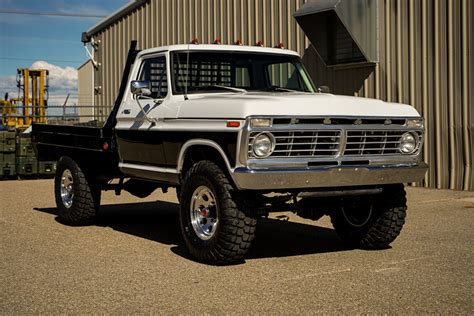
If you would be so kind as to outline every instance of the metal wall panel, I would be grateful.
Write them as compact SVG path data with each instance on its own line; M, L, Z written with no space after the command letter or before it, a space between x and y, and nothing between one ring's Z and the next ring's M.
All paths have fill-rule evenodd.
M88 60L87 62L81 65L78 69L78 99L77 103L79 106L94 106L94 98L93 100L94 90L93 92L94 86L93 78L94 72L94 67L91 60ZM89 121L93 119L94 111L94 107L83 108L79 107L79 112L80 122L85 122Z
M95 41L100 40L96 58L100 65L95 74L95 85L100 87L100 94L96 95L95 102L99 107L100 118L105 119L116 96L129 42L136 38L141 49L162 45L186 43L195 36L202 43L212 43L217 36L226 44L239 39L245 44L253 45L258 40L262 40L265 46L272 46L282 41L286 47L300 53L314 80L317 85L328 85L334 93L376 98L388 101L411 104L423 115L427 132L423 155L430 168L424 181L418 185L440 188L474 190L474 178L472 171L474 144L473 126L474 122L473 95L474 88L473 41L474 2L467 0L379 0L379 64L360 64L326 67L291 15L307 1L301 0L150 0L93 36Z
M95 96L96 104L100 106L102 115L98 119L104 119L114 101L119 85L128 47L131 40L137 40L140 49L166 45L188 43L192 38L197 37L201 43L213 43L216 38L220 38L222 44L230 44L239 39L246 45L252 45L261 39L265 46L273 46L282 41L289 49L295 50L302 54L308 45L308 41L292 16L293 12L299 8L306 1L302 0L150 0L93 36L95 41L100 41L96 57L97 61L101 64L95 74L95 84L100 87L100 93Z
M387 101L411 104L423 115L427 132L423 156L430 168L424 181L418 185L439 188L474 190L474 177L472 173L472 165L474 158L474 137L473 133L474 117L473 95L474 88L473 73L473 32L474 2L467 0L380 0L379 5L379 35L380 61L377 65L363 64L325 68L310 46L305 53L305 60L316 83L320 85L329 85L333 92L381 99Z

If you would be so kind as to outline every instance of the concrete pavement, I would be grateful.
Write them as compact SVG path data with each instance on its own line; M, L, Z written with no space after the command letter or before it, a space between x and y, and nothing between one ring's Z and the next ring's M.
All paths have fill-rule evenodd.
M327 217L315 223L288 213L289 223L276 219L277 214L259 223L256 241L245 263L233 266L215 267L194 262L188 258L181 239L174 191L167 194L155 193L144 201L124 193L118 198L111 192L103 193L102 206L97 226L71 227L60 224L56 219L52 180L0 181L0 313L50 312L59 313L200 313L215 314L238 313L294 314L299 313L414 313L474 314L474 254L473 249L474 193L408 188L408 221L391 249L379 251L347 250L332 229Z

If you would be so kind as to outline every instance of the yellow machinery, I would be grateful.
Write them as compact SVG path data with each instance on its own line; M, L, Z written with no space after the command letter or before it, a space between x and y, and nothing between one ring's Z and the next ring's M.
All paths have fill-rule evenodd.
M0 100L0 104L2 117L1 124L9 129L13 129L17 127L18 126L20 126L18 121L21 119L24 120L19 117L18 110L19 99L17 98L13 98L9 99L8 100L7 95L4 100Z
M8 130L6 131L0 131L0 180L4 179L36 177L49 177L55 174L55 161L37 161L35 157L31 143L30 135L21 133L33 123L46 123L46 111L48 96L48 81L49 71L44 69L39 69L19 68L17 71L17 76L18 98L9 98L7 93L2 101L0 98L0 106L1 122L0 130Z
M49 84L48 86L49 70L41 69L17 68L17 85L19 93L19 97L14 99L0 101L0 105L2 108L2 125L12 128L16 128L23 129L28 127L33 123L46 123L46 112Z

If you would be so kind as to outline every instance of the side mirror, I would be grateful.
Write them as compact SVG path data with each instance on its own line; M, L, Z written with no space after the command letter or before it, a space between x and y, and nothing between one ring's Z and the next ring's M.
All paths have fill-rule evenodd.
M328 86L322 85L324 86L320 86L317 88L317 92L320 93L330 93L330 88Z
M133 80L135 81L131 81L131 93L136 96L147 96L151 95L150 84L150 82L149 81L145 81Z

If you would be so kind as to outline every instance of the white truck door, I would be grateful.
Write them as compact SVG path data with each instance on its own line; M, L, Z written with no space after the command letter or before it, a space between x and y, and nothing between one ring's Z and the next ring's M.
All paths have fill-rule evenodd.
M148 56L143 56L137 59L136 64L130 76L130 82L117 115L116 135L119 155L121 160L120 167L124 173L133 176L140 176L145 171L150 169L157 168L165 164L165 158L160 128L164 119L174 115L167 106L169 102L169 92L168 94L169 83L167 55L165 52ZM138 96L131 93L130 83L135 80L144 81L149 82L149 89L151 94L147 96Z

